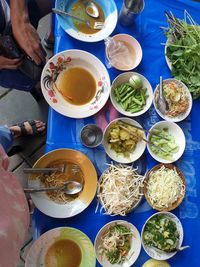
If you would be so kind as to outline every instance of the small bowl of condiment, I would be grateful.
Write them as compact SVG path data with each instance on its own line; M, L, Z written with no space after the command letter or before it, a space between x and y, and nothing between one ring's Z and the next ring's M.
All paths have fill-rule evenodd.
M106 56L108 60L110 65L119 70L123 71L127 71L131 70L135 68L140 64L142 57L142 49L139 43L135 38L130 35L126 34L117 34L110 38L106 41Z
M102 141L103 137L103 130L102 132L101 128L94 124L86 124L82 129L80 135L80 139L83 145L90 148L94 148L100 145Z

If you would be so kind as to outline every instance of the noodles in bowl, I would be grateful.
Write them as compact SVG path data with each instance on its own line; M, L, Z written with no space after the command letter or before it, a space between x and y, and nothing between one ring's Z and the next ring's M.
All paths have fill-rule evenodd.
M58 190L51 192L52 194L49 195L45 192L41 192L31 193L30 195L35 205L40 211L49 216L56 218L68 218L76 215L85 210L92 201L96 193L97 185L97 175L96 170L89 158L79 151L70 149L63 148L51 151L42 156L34 165L33 168L46 168L50 167L54 168L62 167L65 163L65 171L63 172L50 173L50 175L39 174L30 174L28 181L28 187L32 188L56 186L61 186L68 181L74 181L82 184L82 191L76 195L70 196L66 195L62 195L62 191Z
M84 182L84 175L80 167L77 165L73 163L64 161L57 161L53 162L49 165L46 167L51 168L58 167L64 164L66 165L64 172L57 171L50 174L40 174L39 176L35 177L35 179L39 179L43 185L47 188L52 187L61 187L68 181L75 181L81 183L83 186ZM50 199L60 204L64 204L70 201L72 201L79 196L80 193L72 195L68 195L62 190L56 190L54 191L46 192L46 193Z

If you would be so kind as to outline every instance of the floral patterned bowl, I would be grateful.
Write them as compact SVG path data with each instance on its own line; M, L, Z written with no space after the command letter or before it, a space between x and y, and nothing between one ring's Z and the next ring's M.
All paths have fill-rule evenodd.
M110 79L107 71L104 65L98 58L91 54L82 50L77 50L69 50L63 51L57 54L53 57L47 62L43 70L41 78L41 84L42 92L46 100L51 107L59 113L65 116L73 118L85 118L93 115L99 111L103 107L107 101L109 97L110 89ZM74 68L75 67L80 67L90 72L95 79L96 83L96 93L92 100L86 104L80 106L71 104L65 100L58 90L56 85L59 75L64 71L70 68Z

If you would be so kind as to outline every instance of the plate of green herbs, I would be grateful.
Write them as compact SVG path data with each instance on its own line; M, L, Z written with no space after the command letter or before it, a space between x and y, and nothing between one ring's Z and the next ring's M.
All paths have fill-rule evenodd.
M168 38L165 47L165 51L166 61L173 75L176 79L181 81L186 84L190 91L192 95L193 99L200 98L200 29L199 25L195 22L189 13L185 11L183 20L175 17L172 12L166 12L166 15L168 24L168 28L163 28L165 32L166 37Z
M181 246L183 241L183 230L182 225L180 221L173 213L167 212L159 212L152 215L146 222L143 227L142 232L142 244L144 249L148 255L154 259L161 260L165 260L173 257Z

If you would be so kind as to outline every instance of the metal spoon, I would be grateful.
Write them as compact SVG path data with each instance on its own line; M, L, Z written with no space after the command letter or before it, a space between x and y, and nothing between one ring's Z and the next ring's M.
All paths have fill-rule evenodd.
M70 181L66 182L62 187L57 187L41 188L24 188L24 192L27 193L32 193L39 192L48 191L63 190L66 194L71 195L79 193L82 189L82 184L78 182L74 181Z
M86 13L90 16L94 18L98 18L99 16L99 11L97 7L94 3L94 2L86 0L83 0L83 5L84 3Z
M172 252L179 251L181 251L185 249L190 248L190 246L186 245L187 246L183 246L179 248L175 248Z
M163 83L162 76L160 76L159 92L158 104L158 108L163 115L165 114L168 109L168 105L163 95Z

